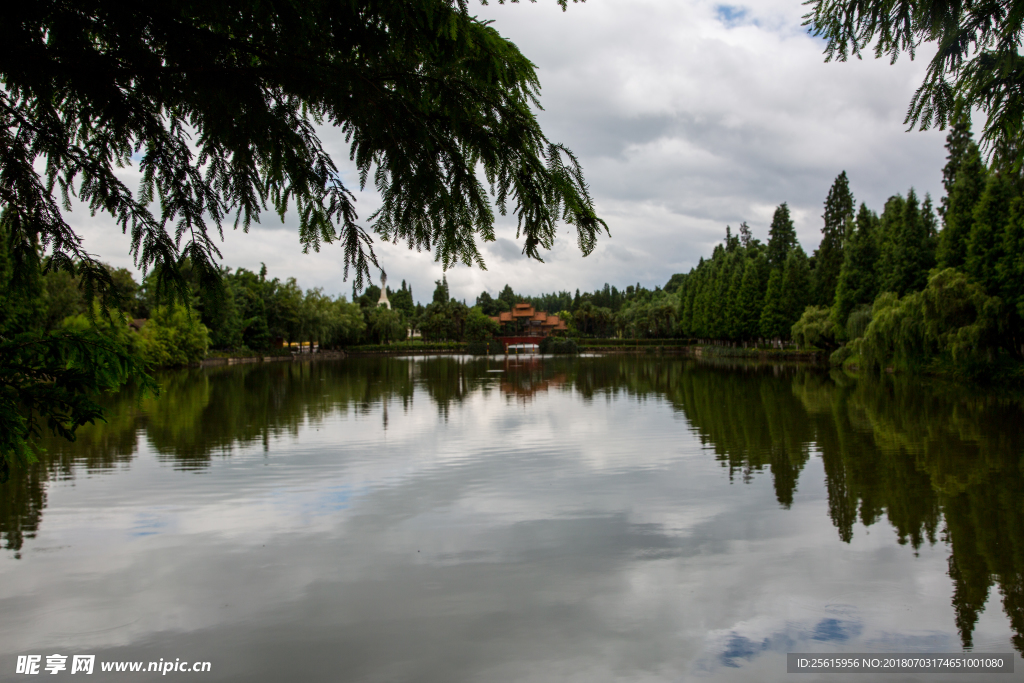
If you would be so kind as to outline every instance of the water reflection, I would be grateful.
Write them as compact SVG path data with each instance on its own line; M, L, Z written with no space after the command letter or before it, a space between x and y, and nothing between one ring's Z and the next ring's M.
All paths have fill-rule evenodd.
M185 371L162 376L163 397L136 405L128 394L112 398L110 422L83 429L76 444L53 440L42 463L14 473L0 491L0 535L15 559L36 534L45 512L49 482L130 470L143 445L173 469L201 473L215 460L245 449L268 449L271 442L324 424L340 414L378 420L383 430L413 412L414 402L426 400L443 424L452 419L455 408L479 395L528 410L539 396L565 393L584 406L603 400L663 401L683 419L688 430L739 486L769 476L779 509L791 509L811 457L821 456L829 516L839 543L850 545L859 529L885 524L894 528L897 542L916 552L939 543L949 547L948 574L953 583L952 605L962 647L972 648L974 630L994 588L999 595L1018 651L1024 650L1024 409L1018 398L980 394L898 377L868 382L795 366L721 365L655 357L616 356L572 359L530 358L385 358L316 363L276 363ZM577 539L613 534L621 523L623 543L647 558L672 557L682 552L669 540L613 517L575 520L567 534ZM722 634L720 663L730 668L793 637L778 634L755 639L734 631ZM861 632L859 622L840 616L823 617L802 636L812 640L843 642ZM394 510L402 510L407 496L448 496L445 489L414 492L398 488L392 493ZM337 510L344 508L359 491L347 486L325 492ZM550 530L520 525L516 534L551 534ZM454 564L467 558L452 554Z

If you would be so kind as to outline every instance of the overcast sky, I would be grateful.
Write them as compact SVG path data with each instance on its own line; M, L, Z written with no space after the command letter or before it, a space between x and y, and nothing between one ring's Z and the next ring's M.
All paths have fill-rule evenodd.
M663 285L673 273L686 272L723 237L726 226L748 221L756 238L765 239L774 207L788 201L804 248L809 254L819 242L823 201L836 175L846 169L856 200L879 212L887 197L913 187L939 201L945 132L906 132L903 118L911 96L921 82L930 51L890 66L887 59L825 64L822 43L800 26L805 7L797 0L761 0L729 6L705 0L590 0L562 12L553 0L532 4L475 6L474 11L489 19L537 65L542 87L540 121L549 139L565 144L580 157L599 212L612 231L588 258L580 256L571 226L562 226L558 242L542 264L522 257L513 219L499 223L497 242L483 245L488 271L460 266L446 273L452 295L471 303L484 288L495 294L506 282L522 294L626 284ZM303 288L322 287L329 293L351 293L351 283L342 281L340 247L327 244L319 254L302 255L294 219L281 222L272 214L248 234L228 233L222 247L225 265L255 269L265 261L271 277L295 277ZM407 279L419 301L428 300L442 271L431 255L377 242L376 247L392 287ZM112 264L129 267L128 243L110 221L78 210L70 218L86 239L86 248ZM324 140L342 168L351 168L343 142L335 130L324 130ZM374 192L357 193L360 216L366 218L378 204Z

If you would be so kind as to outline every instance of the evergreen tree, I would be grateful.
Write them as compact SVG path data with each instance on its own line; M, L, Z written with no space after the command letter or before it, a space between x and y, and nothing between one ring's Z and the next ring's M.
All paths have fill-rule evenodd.
M878 293L876 267L878 259L877 233L879 229L879 218L862 203L855 222L855 229L847 243L844 253L844 259L837 285L836 298L833 308L833 319L839 328L844 329L849 315L858 304L870 304Z
M725 318L726 311L724 305L728 291L730 271L726 251L721 244L715 248L711 261L711 285L704 303L706 308L705 316L707 323L707 335L714 339L725 339L728 335L728 322Z
M783 270L782 289L782 309L790 328L797 322L810 302L810 273L807 256L798 244L788 256ZM788 329L784 336L789 336Z
M694 298L691 319L691 334L697 337L708 337L706 322L706 303L709 297L708 292L708 272L710 268L709 262L704 261L702 257L698 265L695 276Z
M193 292L181 265L188 261L206 287L220 284L215 237L230 220L246 229L270 207L282 216L294 208L303 251L340 241L340 269L361 285L376 262L367 230L359 224L354 195L320 137L322 124L342 128L361 185L372 175L381 200L369 227L384 240L433 250L443 265L483 263L477 241L492 239L496 215L487 184L502 215L510 208L517 216L525 254L533 259L552 246L559 218L572 225L583 253L590 253L607 225L597 216L579 164L570 150L547 139L535 116L540 86L534 65L489 23L472 15L466 2L160 3L139 3L129 9L112 0L86 3L13 3L0 5L5 59L0 60L0 129L5 131L0 189L0 218L16 253L47 244L51 266L76 276L88 293L99 292L105 310L118 305L113 277L88 251L66 216L71 195L131 236L131 251L142 268L160 273L153 287L187 304ZM133 372L116 376L106 364L121 357L96 345L96 362L89 363L90 345L69 337L62 352L52 338L14 347L0 338L0 356L47 348L46 356L20 356L20 361L37 363L41 371L18 370L48 392L53 359L82 361L96 381L125 382L142 364L121 364ZM67 408L43 392L35 404L0 410L0 436L24 427L17 410L53 417L52 425L67 423ZM142 173L142 191L136 192L124 182L119 169L136 164ZM21 282L37 264L14 258ZM0 437L0 467L6 461L10 442ZM84 398L84 380L63 393ZM485 169L489 184L479 182L479 170ZM78 422L60 435L72 437Z
M740 240L741 244L744 249L748 249L756 240L753 239L751 231L746 221L744 221L739 225Z
M790 251L797 243L795 230L787 204L783 203L775 210L769 232L769 239L767 247L767 255L769 266L774 269L783 267L787 256Z
M843 261L843 247L848 237L847 230L852 224L855 206L845 170L835 180L826 199L823 217L824 223L821 242L815 253L814 270L815 298L820 305L831 306Z
M412 295L412 290L407 285L406 281L402 280L400 289L392 295L388 295L393 309L402 312L408 319L415 315L415 304Z
M40 268L39 249L35 243L24 244L16 240L0 221L0 339L8 338L18 333L39 330L43 326L45 310L43 295L44 288ZM4 462L0 453L0 465Z
M928 234L929 228L934 222L934 218L926 219L912 187L905 199L897 194L887 202L881 221L881 233L879 275L879 283L882 291L891 291L901 296L909 292L922 290L927 283L928 270L934 265L933 243Z
M502 311L500 301L493 299L487 291L483 291L476 299L475 305L480 308L483 313L488 316L496 316Z
M724 307L728 338L735 340L742 339L744 335L741 321L743 308L741 298L742 285L748 261L744 252L740 251L730 256L734 261L731 273L726 302Z
M933 261L937 259L939 231L938 221L931 197L930 193L926 193L924 202L922 203L921 214L925 238L928 242L926 250L931 253Z
M726 232L725 248L728 253L733 253L741 247L741 240L739 236L733 236L731 232L731 227L727 225Z
M760 319L760 327L761 335L768 339L784 338L788 336L792 323L788 319L784 298L783 283L783 270L779 268L773 268L768 279L765 300Z
M502 311L509 311L517 301L518 297L507 283L500 292L496 300L502 305ZM579 295L579 290L577 290L577 299Z
M973 144L969 111L961 107L953 117L953 122L948 133L945 146L948 152L946 164L943 169L943 184L946 194L941 200L938 212L944 223L947 215L950 200L958 173Z
M973 223L974 209L986 185L986 170L977 145L971 142L956 171L956 179L948 196L944 218L944 227L940 235L938 251L939 268L961 268L966 261L968 241Z
M1011 204L1010 212L1003 235L1003 246L1000 259L996 266L996 274L999 284L998 293L1008 309L1009 324L1004 332L1008 338L1007 346L1014 357L1021 358L1024 353L1024 198L1017 197Z
M974 208L972 229L969 236L965 269L971 279L981 285L989 295L998 295L1001 289L997 269L998 264L1003 261L1004 233L1008 225L1010 216L1010 206L1015 197L1014 189L1006 175L1002 173L990 173L983 192Z
M748 259L743 274L739 297L740 311L737 322L738 331L737 335L740 339L751 340L760 336L760 322L765 300L768 272L767 260L764 254L759 251L753 258Z
M448 284L445 276L443 275L442 281L435 281L435 290L432 296L432 302L436 304L447 304L450 300Z

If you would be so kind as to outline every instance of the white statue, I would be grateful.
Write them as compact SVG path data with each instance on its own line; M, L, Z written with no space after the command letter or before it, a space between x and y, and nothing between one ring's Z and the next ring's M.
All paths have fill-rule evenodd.
M386 306L387 309L391 310L391 305L388 299L386 291L386 276L382 271L381 280L381 292L380 297L377 304L379 308L379 306Z

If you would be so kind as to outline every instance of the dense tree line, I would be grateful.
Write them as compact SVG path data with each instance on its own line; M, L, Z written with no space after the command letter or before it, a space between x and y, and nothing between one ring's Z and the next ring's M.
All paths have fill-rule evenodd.
M972 138L969 117L960 113L947 138L947 162L942 174L946 195L940 203L941 231L927 200L919 207L913 194L889 199L878 221L862 207L854 233L848 238L834 302L818 302L831 306L826 322L819 311L808 310L807 317L817 316L822 323L807 326L822 346L846 344L833 355L835 362L859 362L871 367L916 370L946 369L971 375L1017 372L1024 357L1024 190L1019 169L1003 162L997 154L987 166Z
M89 304L89 292L69 271L44 268L37 249L25 256L9 245L0 256L0 282L8 304L0 314L0 330L100 330L141 354L150 365L180 365L200 359L208 350L262 352L294 344L331 348L405 340L411 333L431 342L484 340L500 330L489 318L522 301L565 319L571 337L692 338L707 343L745 346L790 343L832 351L835 361L919 370L942 363L974 372L1021 359L1024 302L1024 185L1020 173L995 161L987 165L971 135L969 118L961 114L949 134L943 179L945 194L936 210L929 195L921 199L913 188L889 198L880 215L854 200L845 171L836 178L824 203L822 237L817 249L808 257L798 241L787 203L776 208L764 243L743 222L736 233L727 227L724 241L688 273L673 275L663 288L646 289L638 283L621 289L608 284L592 292L562 291L534 296L517 293L507 283L496 295L483 291L472 305L451 297L445 277L437 281L429 303L417 303L407 282L386 292L392 308L379 306L380 288L373 284L351 298L327 296L321 289L302 290L293 277L283 280L244 269L224 269L213 287L186 263L181 269L191 289L191 306L160 304L156 294L161 276L159 267L139 284L126 269L106 269L124 309L122 317L106 315ZM15 275L14 257L39 261L28 277Z
M592 292L582 292L577 288L574 295L567 290L534 296L515 293L507 283L495 298L485 291L477 297L476 304L484 314L493 316L511 309L514 304L520 302L529 303L535 308L558 316L567 323L569 336L606 338L617 337L640 338L664 338L677 336L676 324L678 300L667 288L655 287L652 291L638 284L619 289L606 283L603 287Z
M30 335L41 335L45 338L79 338L88 343L95 338L113 342L112 348L120 349L148 365L182 365L205 357L209 344L208 329L192 317L181 304L158 304L153 299L151 287L139 285L128 270L101 265L112 284L112 288L125 310L103 310L77 276L64 270L47 270L37 248L19 256L33 261L33 268L18 270L11 263L18 255L9 233L0 228L0 300L0 338L17 339ZM146 324L134 319L147 318Z
M943 180L946 193L936 211L928 194L921 200L913 189L888 198L880 216L862 203L857 210L845 171L836 178L825 201L821 243L809 258L796 240L787 205L777 207L765 245L752 238L745 223L736 237L727 227L725 241L691 271L669 280L680 299L676 335L724 344L780 344L788 341L833 352L834 362L910 370L951 370L976 376L1018 367L1024 355L1024 188L1020 171L995 158L987 165L971 135L969 118L961 113L949 134Z

